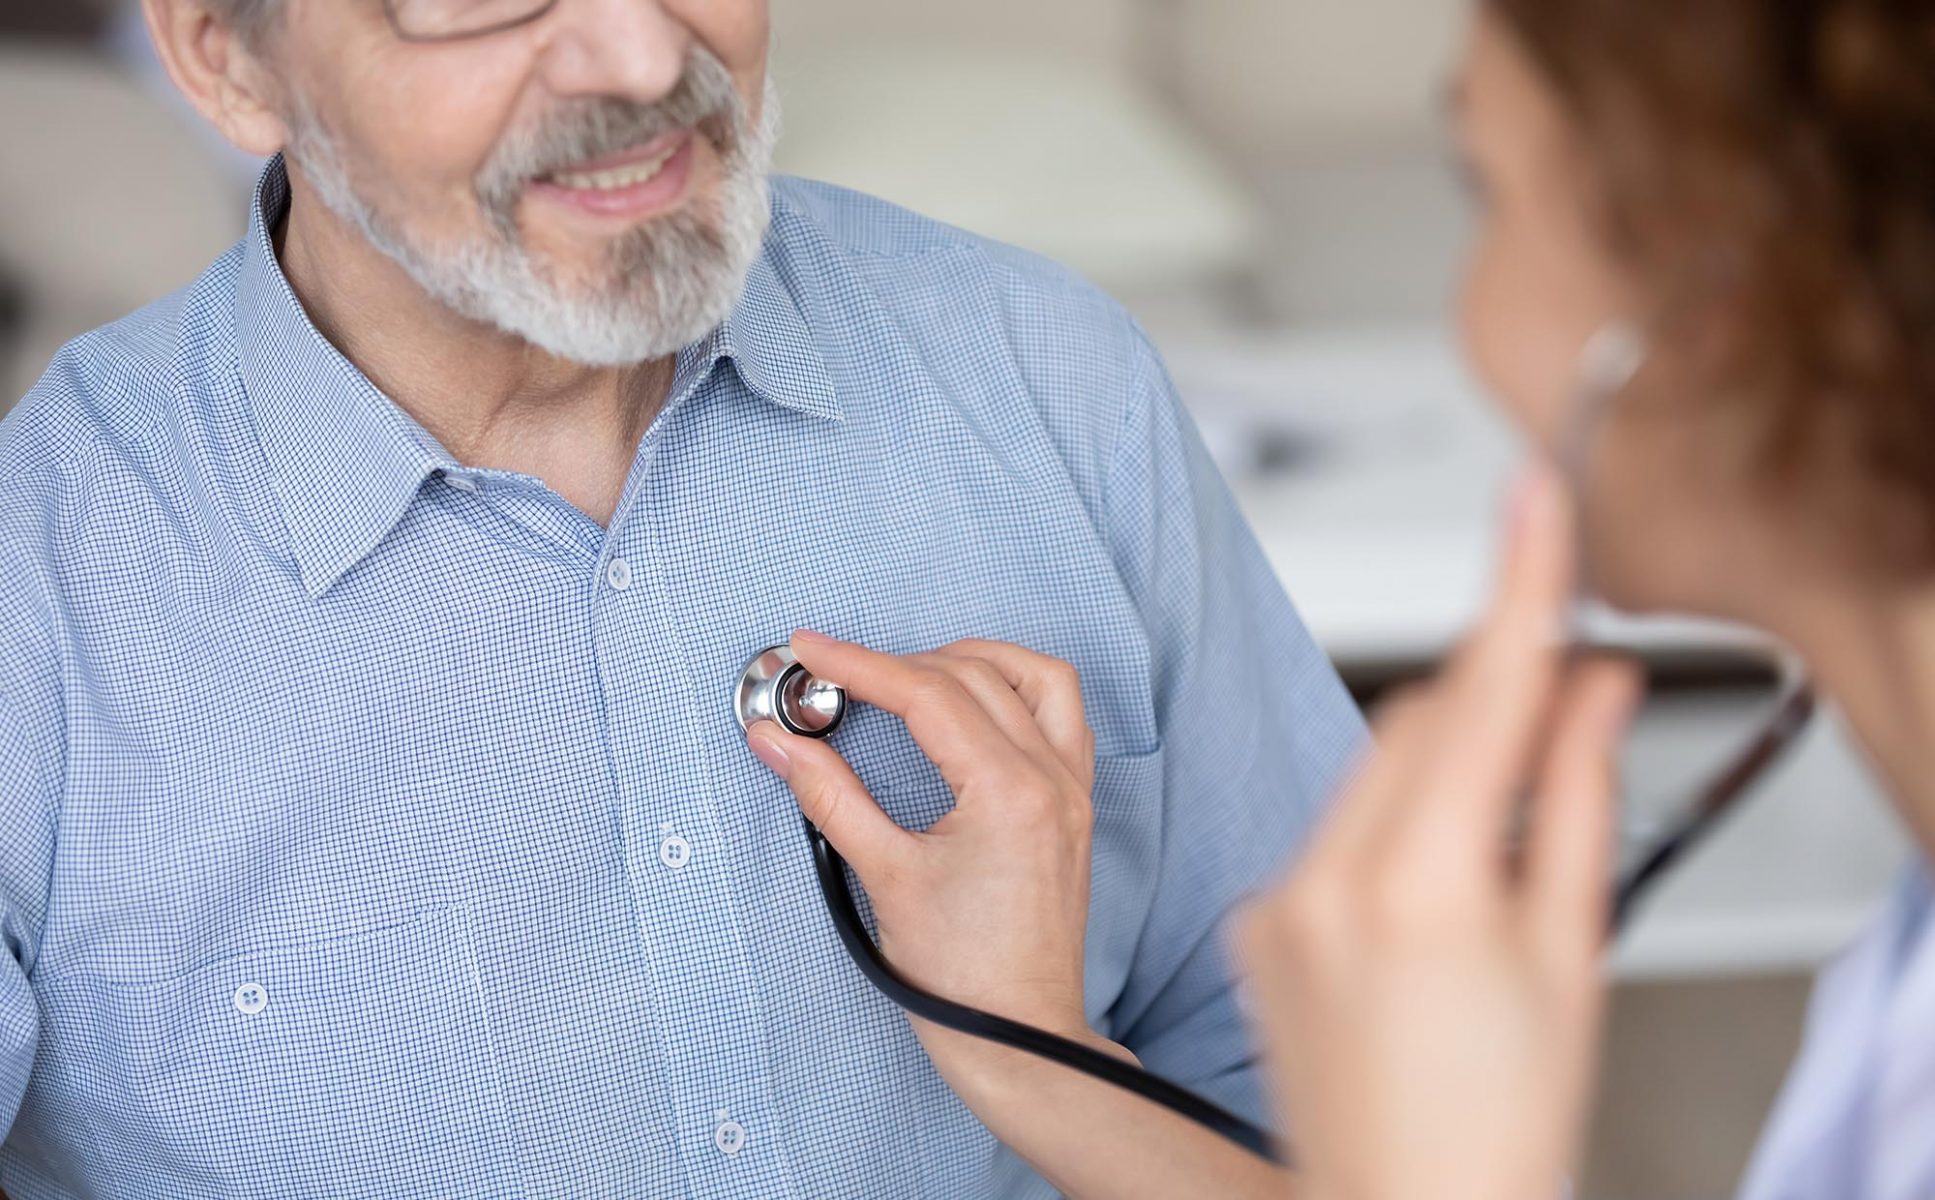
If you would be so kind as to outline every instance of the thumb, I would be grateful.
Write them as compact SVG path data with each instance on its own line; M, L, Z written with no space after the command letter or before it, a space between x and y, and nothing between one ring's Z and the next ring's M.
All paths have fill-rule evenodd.
M914 835L901 828L882 810L843 758L824 741L791 735L770 721L760 721L748 730L748 744L757 758L788 784L805 816L852 866L865 885L896 855L903 852Z

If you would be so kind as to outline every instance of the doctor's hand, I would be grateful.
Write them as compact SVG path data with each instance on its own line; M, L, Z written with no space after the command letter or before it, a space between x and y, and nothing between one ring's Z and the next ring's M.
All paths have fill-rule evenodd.
M1094 741L1085 719L1077 674L1064 663L1009 644L965 640L930 653L898 657L801 631L791 645L807 669L862 701L898 715L955 793L956 807L923 834L903 829L879 807L843 758L828 743L789 735L771 722L757 723L747 735L755 753L789 784L803 811L853 868L873 903L882 953L910 981L943 997L1117 1052L1088 1027L1083 1008L1083 951L1089 896ZM985 1043L915 1020L915 1032L950 1083L998 1055Z
M1508 553L1489 614L1440 679L1397 702L1379 726L1379 745L1290 880L1245 916L1242 948L1308 1196L1323 1200L1555 1200L1575 1154L1591 1093L1603 996L1601 973L1614 820L1615 755L1638 694L1635 672L1611 661L1569 662L1561 644L1573 572L1570 516L1559 484L1541 472L1514 495Z

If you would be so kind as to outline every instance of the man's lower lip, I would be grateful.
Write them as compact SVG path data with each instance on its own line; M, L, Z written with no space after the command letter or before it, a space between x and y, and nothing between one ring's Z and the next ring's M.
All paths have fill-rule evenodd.
M541 179L530 186L535 197L599 217L635 220L674 208L683 198L691 175L695 138L689 136L652 177L637 184L611 189L569 187Z

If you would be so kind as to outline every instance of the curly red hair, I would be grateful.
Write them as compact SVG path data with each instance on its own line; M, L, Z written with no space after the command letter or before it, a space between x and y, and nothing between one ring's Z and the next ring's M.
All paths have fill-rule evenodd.
M1698 329L1703 376L1716 393L1752 403L1770 481L1803 488L1808 504L1891 560L1935 566L1935 0L1490 0L1577 122L1591 158L1607 237L1657 293L1663 311Z

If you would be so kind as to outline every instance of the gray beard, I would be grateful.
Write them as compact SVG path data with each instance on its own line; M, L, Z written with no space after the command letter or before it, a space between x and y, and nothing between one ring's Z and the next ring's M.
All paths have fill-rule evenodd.
M699 79L660 106L641 111L611 100L568 126L508 142L479 176L476 191L494 232L453 246L435 246L415 237L357 190L339 147L322 122L300 101L293 106L290 153L329 208L398 265L433 299L466 318L495 327L563 360L596 367L630 366L667 357L713 332L736 307L771 220L768 177L780 125L776 88L768 81L759 123L753 125L723 66L696 56L687 73ZM606 256L604 281L574 287L534 259L523 247L514 212L525 183L553 169L640 144L663 127L700 129L720 151L721 179L715 199L653 221L615 240Z

